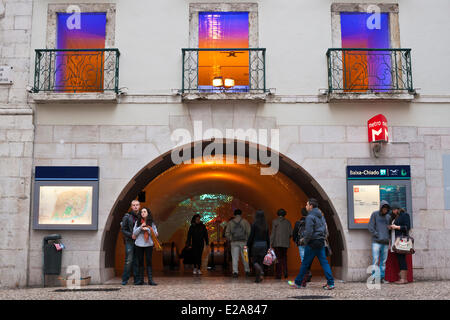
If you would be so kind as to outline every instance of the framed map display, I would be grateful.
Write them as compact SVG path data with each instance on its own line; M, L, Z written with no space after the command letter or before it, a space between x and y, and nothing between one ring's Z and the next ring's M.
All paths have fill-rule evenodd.
M62 178L57 174L53 174L49 177L43 178L40 171L40 175L36 177L34 187L34 211L33 228L44 230L97 230L98 222L98 178L85 178L79 177L74 173L75 177L66 177ZM57 167L56 172L60 171L62 167ZM75 171L80 171L79 166ZM81 175L86 177L89 175Z

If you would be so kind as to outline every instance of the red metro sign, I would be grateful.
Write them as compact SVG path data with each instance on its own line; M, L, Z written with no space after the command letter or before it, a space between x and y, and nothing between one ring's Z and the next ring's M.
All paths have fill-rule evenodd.
M387 120L385 116L381 114L375 116L368 121L368 138L369 142L388 142L388 129Z

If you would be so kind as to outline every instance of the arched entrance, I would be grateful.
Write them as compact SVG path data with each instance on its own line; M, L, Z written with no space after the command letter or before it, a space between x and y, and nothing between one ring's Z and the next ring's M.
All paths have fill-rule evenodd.
M325 214L329 229L332 249L331 264L338 278L342 278L344 243L339 219L330 200L322 189L308 173L290 159L269 149L268 152L279 155L279 172L274 175L260 175L260 163L258 145L236 140L224 140L223 145L223 154L228 156L227 151L231 149L236 160L238 150L245 150L245 160L253 159L256 164L228 164L219 164L207 162L187 165L174 165L169 151L154 160L136 174L122 191L112 209L103 238L103 250L105 254L105 268L116 268L122 258L116 257L116 252L120 255L121 251L116 251L119 244L120 222L125 212L129 210L130 203L142 191L146 191L146 200L144 204L150 207L159 225L165 230L171 230L170 234L166 233L164 241L174 241L182 245L185 235L181 229L172 228L174 223L181 227L188 222L186 218L194 214L192 205L196 200L211 197L215 198L216 210L231 213L233 208L239 207L250 220L255 209L264 209L269 224L276 216L276 211L280 208L287 209L288 217L292 224L300 217L300 209L310 196L318 199L320 207ZM191 143L176 150L190 150L192 156L196 148L206 149L213 141L209 140ZM290 270L296 272L298 264L298 251L293 245L290 249ZM154 258L157 270L163 264L157 254ZM184 214L180 206L191 204L190 210ZM230 143L235 147L229 148ZM227 215L222 215L222 220Z

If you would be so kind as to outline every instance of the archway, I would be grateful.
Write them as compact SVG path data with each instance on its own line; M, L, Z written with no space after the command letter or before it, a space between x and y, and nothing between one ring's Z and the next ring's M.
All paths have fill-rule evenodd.
M119 196L111 211L103 238L103 250L105 254L105 268L116 268L116 248L120 231L120 222L125 212L129 210L130 202L137 197L141 191L146 190L150 196L149 207L155 214L156 221L164 223L168 221L170 215L179 204L188 199L206 195L217 195L228 196L238 200L241 206L246 205L251 208L249 212L255 209L264 209L269 222L276 217L275 213L277 209L283 207L288 211L288 218L292 223L297 220L300 214L300 209L310 196L318 199L320 207L325 214L330 234L330 242L333 252L331 259L331 264L335 271L337 277L342 278L344 243L339 219L331 202L317 182L301 167L285 156L269 149L268 152L279 156L279 172L272 176L263 176L259 175L260 162L257 144L235 140L224 140L223 145L223 154L229 156L227 150L233 150L233 155L236 159L238 150L242 150L237 146L243 146L246 160L253 159L257 164L218 164L206 162L199 164L183 165L175 165L171 158L171 152L166 153L155 159L134 176ZM207 141L193 142L186 146L177 148L178 151L190 149L192 156L196 148L206 149L213 141ZM179 239L183 238L181 234L171 236ZM232 144L232 149L226 146ZM297 248L290 248L291 252Z

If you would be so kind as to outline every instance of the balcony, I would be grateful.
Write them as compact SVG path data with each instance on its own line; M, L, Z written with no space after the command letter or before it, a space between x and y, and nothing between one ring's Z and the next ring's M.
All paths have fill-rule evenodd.
M119 90L119 59L120 53L118 49L36 49L34 86L32 90L33 94L33 98L36 103L65 102L86 102L91 101L102 102L111 102L116 101Z
M380 99L395 100L413 100L415 92L413 85L411 67L411 49L378 49L356 48L332 48L327 50L328 70L328 95L330 100L376 100Z
M183 100L199 100L203 99L216 100L228 99L235 100L264 100L267 95L265 76L265 48L197 48L192 49L182 49L182 87L181 91Z

